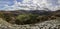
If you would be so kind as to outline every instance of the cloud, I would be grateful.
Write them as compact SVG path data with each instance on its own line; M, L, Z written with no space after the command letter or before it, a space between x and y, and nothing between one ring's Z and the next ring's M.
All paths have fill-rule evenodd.
M52 11L58 10L60 6L60 0L41 0L41 2L39 2L39 0L38 1L38 3L35 3L39 5L39 7L45 10L44 8L47 8ZM39 10L41 10L40 8ZM58 1L59 1L59 2L58 3Z
M13 5L9 6L11 4L7 2L8 4L6 4L4 5L4 8L2 8L2 10L5 9L6 11L11 11L11 10L37 10L38 9L38 10L47 10L43 8L47 8L52 11L58 10L60 8L60 0L23 0L22 2L13 1L14 3ZM8 5L9 4L9 5Z
M42 10L46 10L43 8L47 8L52 11L58 10L60 7L60 0L25 0L22 2L24 7L27 6L26 8L28 8L28 10L37 10L35 9ZM32 2L32 3L31 4L31 2ZM21 3L21 5L22 5L22 4ZM26 4L26 5L25 6L25 4Z

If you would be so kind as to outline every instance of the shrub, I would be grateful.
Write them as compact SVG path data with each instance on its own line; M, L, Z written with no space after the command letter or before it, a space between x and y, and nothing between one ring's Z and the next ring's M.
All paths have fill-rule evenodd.
M13 22L11 21L16 19L11 18L14 16L12 14L0 13L0 17L4 20L8 22Z
M48 17L46 16L39 16L36 18L40 20L40 22L42 22L48 20Z
M4 16L4 14L0 12L0 18L3 18Z
M37 19L38 15L32 14L21 14L23 15L18 15L16 18L16 24L31 24L37 22Z
M20 14L22 15L18 15L16 18L16 24L23 24L23 22L29 20L30 19L29 15L25 14Z

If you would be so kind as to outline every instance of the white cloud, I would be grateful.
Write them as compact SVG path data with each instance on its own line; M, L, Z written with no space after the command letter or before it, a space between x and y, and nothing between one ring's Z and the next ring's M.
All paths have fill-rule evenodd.
M52 0L23 0L22 3L15 1L14 2L15 4L11 6L6 5L8 4L4 5L7 6L3 9L10 10L37 10L35 9L42 10L46 10L43 8L48 8L50 10L54 11L59 9L60 7L60 0L54 0L56 1Z
M49 10L54 11L59 9L58 7L60 7L60 0L56 0L54 1L54 0L30 0L26 2L26 0L23 1L25 3L25 2L27 3L29 3L29 1L31 1L32 2L32 5L29 4L28 5L31 5L27 7L31 8L32 5L36 5L36 6L33 7L34 11L36 7L38 7L39 6L39 10L45 9L44 8L48 8ZM59 1L59 3L58 2ZM59 6L58 5L59 4ZM37 5L39 5L37 6Z

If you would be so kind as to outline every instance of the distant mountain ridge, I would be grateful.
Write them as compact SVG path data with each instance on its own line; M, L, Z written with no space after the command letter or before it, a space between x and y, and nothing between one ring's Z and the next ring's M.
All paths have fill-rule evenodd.
M47 15L54 12L60 12L60 10L55 11L51 11L39 10L17 10L15 11L0 11L0 13L5 13L10 14L8 13L17 14L27 14L31 13L34 14L45 15L46 14Z
M4 13L8 13L9 15L9 13L16 14L23 14L23 13L27 14L31 13L34 14L38 14L42 15L46 14L47 15L53 12L54 11L50 11L40 10L17 10L15 11L0 11L0 12Z

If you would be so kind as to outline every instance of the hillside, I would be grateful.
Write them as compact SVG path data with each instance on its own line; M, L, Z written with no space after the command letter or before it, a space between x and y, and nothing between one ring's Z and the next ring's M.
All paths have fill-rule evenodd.
M30 11L21 10L19 11L0 11L0 19L1 17L0 22L0 29L41 29L39 28L43 29L47 28L45 29L58 29L59 28L60 29L59 25L60 27L60 10L54 11L46 11L40 10L42 11L38 10Z

